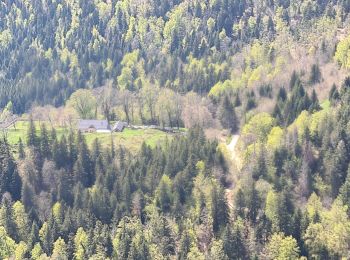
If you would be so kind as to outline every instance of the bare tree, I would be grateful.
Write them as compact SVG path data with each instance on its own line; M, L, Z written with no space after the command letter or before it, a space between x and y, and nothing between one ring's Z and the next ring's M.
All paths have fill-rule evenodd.
M146 84L142 89L140 94L141 94L143 101L148 110L150 114L150 120L152 124L156 123L155 115L156 111L156 103L158 98L159 92L160 91L158 86L154 85Z
M206 128L211 128L214 124L214 120L211 113L208 108L210 106L209 101L201 98L200 96L193 92L188 92L184 98L183 107L181 115L182 120L186 128L190 128L197 125Z
M132 93L128 90L123 90L119 92L120 102L122 107L125 114L126 119L129 124L130 122L130 107L132 100Z

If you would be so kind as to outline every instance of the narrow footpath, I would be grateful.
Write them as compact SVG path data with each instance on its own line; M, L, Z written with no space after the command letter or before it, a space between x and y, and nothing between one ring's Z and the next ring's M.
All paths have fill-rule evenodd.
M230 153L230 157L232 161L232 166L234 166L234 168L238 168L238 166L239 160L237 155L236 146L238 142L240 136L238 135L233 135L232 138L231 142L227 145L227 148ZM226 197L229 208L232 209L233 207L233 197L234 183L232 183L230 187L229 187L225 190L226 194ZM233 173L232 171L231 174Z

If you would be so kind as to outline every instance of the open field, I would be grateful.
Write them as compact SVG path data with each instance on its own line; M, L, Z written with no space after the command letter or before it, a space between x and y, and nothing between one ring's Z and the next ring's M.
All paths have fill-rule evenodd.
M109 146L111 143L111 136L113 139L115 147L122 146L128 148L132 152L136 152L140 147L143 142L153 147L164 142L167 138L170 139L176 134L167 133L159 130L153 129L130 129L126 128L123 132L105 133L84 133L87 143L90 147L96 138L100 141L103 146ZM17 145L20 137L25 143L26 137L29 122L25 121L18 121L15 126L10 127L6 132L7 139L9 143L13 145ZM64 135L68 135L70 129L62 127L56 127L56 131L58 138ZM39 123L36 123L37 133L40 134L40 128ZM51 131L49 124L46 124L48 130Z

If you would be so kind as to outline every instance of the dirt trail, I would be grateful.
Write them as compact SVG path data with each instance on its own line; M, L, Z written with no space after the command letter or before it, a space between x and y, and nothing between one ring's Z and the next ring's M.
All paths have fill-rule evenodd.
M234 135L233 134L232 139L229 145L227 145L228 148L231 153L232 159L236 160L234 159L236 159L236 155L235 148L239 139L240 136L238 135Z
M238 163L239 161L237 156L236 147L237 144L240 136L238 135L233 135L232 138L231 142L227 145L227 147L230 153L232 161L233 166L235 166L235 168L238 168ZM233 208L233 193L234 185L232 182L232 185L225 190L226 192L226 196L228 204L230 208Z

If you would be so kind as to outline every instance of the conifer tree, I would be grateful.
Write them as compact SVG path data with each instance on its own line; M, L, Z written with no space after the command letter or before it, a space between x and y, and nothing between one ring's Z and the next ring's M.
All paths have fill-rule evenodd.
M0 213L0 226L4 227L6 231L7 234L12 238L18 241L18 237L16 228L16 224L14 220L14 214L12 206L13 205L11 199L5 196L4 196L1 204Z
M40 139L40 147L41 157L50 159L51 158L51 154L52 148L51 150L50 142L47 129L45 124L42 124L40 134L41 134Z
M313 89L311 99L311 104L309 108L309 111L312 112L318 111L320 108L319 102L315 89Z
M331 89L329 93L329 98L328 98L331 102L331 104L334 104L339 101L340 97L340 95L337 89L337 86L334 84L333 84Z
M241 232L238 227L231 227L228 224L224 230L222 237L223 245L225 254L227 255L229 259L246 259L247 255L246 249L244 244L244 240L242 235Z
M219 110L218 112L220 121L223 127L228 129L233 133L237 131L238 127L238 120L235 111L234 107L230 101L228 96L226 95L223 99L220 105Z
M39 147L38 142L39 144L39 140L36 133L36 129L34 121L32 118L30 118L27 133L27 146L30 146L38 148Z
M318 64L313 64L311 68L310 76L309 79L309 83L313 85L314 84L319 83L321 80L321 72Z
M89 187L93 184L94 180L92 164L90 157L90 155L85 139L80 131L79 133L78 131L77 140L77 145L76 143L78 157L77 155L77 160L75 163L75 175L81 182L85 187Z
M18 149L19 160L20 159L24 159L25 157L24 145L21 138L19 138Z
M221 187L214 186L214 187L211 193L212 207L211 211L213 222L213 229L215 234L217 234L221 229L225 227L229 220L229 211L224 191Z
M235 207L235 211L236 215L242 218L244 218L245 201L244 194L241 188L240 188L237 193L235 197L235 204L234 202Z
M22 183L18 173L17 167L16 163L6 139L4 140L0 140L0 195L4 194L5 192L9 192L14 200L18 200L20 197L20 192Z

